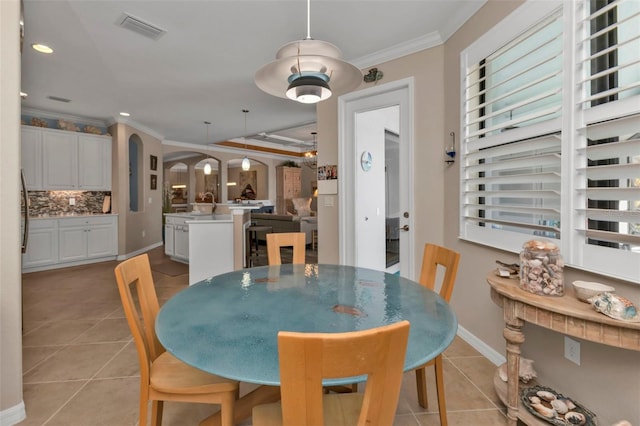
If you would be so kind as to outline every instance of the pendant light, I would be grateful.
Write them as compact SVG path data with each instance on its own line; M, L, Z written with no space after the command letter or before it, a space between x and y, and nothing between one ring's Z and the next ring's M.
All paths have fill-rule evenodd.
M278 97L287 98L303 103L316 103L330 97L333 91L346 92L357 88L362 80L362 73L358 68L342 59L342 54L339 48L332 44L324 41L312 39L310 35L310 0L307 0L307 35L305 39L288 43L279 49L276 55L276 60L265 65L256 72L255 79L256 85L265 92Z
M247 132L247 115L250 111L247 109L243 109L242 111L244 114L244 131L245 151L247 148L246 140ZM247 172L250 168L250 161L246 155L245 153L245 156L242 161L242 170Z
M314 131L310 133L313 137L313 149L310 151L304 153L303 161L306 166L312 169L317 169L317 142L316 138L317 132Z
M207 175L211 175L212 169L209 159L207 159L207 161L204 166L204 174ZM208 138L209 132L209 126L211 123L207 121L203 122L205 123L207 127L205 143L208 142L209 136Z

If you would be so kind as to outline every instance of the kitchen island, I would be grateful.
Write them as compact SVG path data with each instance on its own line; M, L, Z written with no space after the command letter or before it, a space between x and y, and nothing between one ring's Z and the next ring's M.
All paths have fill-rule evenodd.
M194 212L165 214L165 254L169 256L174 260L189 264L189 283L191 284L212 276L244 268L244 231L249 222L249 210L244 208L231 208L228 212L210 214Z

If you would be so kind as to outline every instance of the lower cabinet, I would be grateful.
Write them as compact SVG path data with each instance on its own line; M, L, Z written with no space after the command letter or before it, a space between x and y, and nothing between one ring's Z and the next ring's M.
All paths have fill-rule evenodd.
M168 256L174 256L174 225L167 223L164 226L164 234L165 254Z
M58 223L57 219L48 219L46 220L33 220L29 222L29 229L27 243L27 251L22 257L22 264L24 268L32 267L36 267L54 264L58 262Z
M185 225L174 225L174 257L185 261L189 261L189 229L188 225L184 224Z
M117 254L117 216L112 215L99 216L67 217L52 219L42 219L32 220L30 224L27 251L23 256L23 271L30 268L47 269L46 266L58 267L70 262L87 263L93 259L114 258Z

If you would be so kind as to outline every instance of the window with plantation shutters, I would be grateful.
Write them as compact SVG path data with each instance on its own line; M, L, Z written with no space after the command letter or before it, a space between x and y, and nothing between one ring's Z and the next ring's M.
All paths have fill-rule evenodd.
M640 0L581 0L572 2L527 2L462 53L461 131L463 143L461 151L461 238L518 253L526 240L541 236L553 240L560 246L567 265L640 283Z
M640 2L633 0L590 0L581 4L578 14L581 24L577 29L578 53L578 69L583 72L578 76L580 95L578 99L578 132L575 141L578 154L576 165L576 183L577 189L575 223L576 234L575 263L586 268L595 270L612 269L611 274L640 281Z
M478 242L486 242L504 249L519 249L523 242L537 235L560 240L561 151L562 63L563 42L562 33L562 7L556 9L545 15L527 29L485 56L477 57L468 56L464 80L465 84L462 183L462 225L464 238Z

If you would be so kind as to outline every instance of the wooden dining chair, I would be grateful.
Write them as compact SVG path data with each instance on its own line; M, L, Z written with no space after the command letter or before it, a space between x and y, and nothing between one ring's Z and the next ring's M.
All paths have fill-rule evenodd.
M147 425L148 402L152 400L152 425L159 426L162 422L163 401L172 401L217 404L221 406L222 425L233 426L234 407L239 391L239 382L209 374L185 364L166 351L157 338L155 332L155 322L159 307L152 276L148 255L143 254L122 262L115 267L115 275L125 314L136 345L140 367L140 395L139 404L140 414L139 425ZM135 304L134 293L139 303Z
M449 303L454 286L460 257L458 252L433 244L427 243L425 246L419 283L432 290L436 290L436 281L439 266L444 267L444 274L440 283L439 291L440 296ZM445 393L444 388L443 365L442 355L440 354L427 363L415 369L417 388L418 402L421 407L428 408L425 368L434 364L437 397L441 426L447 426Z
M305 255L306 235L302 232L293 232L291 233L274 233L266 234L268 263L270 265L282 265L280 247L293 247L293 264L305 264Z
M408 321L401 321L390 325L361 331L338 333L303 333L282 331L278 333L278 344L281 388L281 401L277 403L260 405L253 408L253 426L342 425L392 425L400 392L406 350L410 325ZM323 394L322 378L349 377L367 374L365 393Z

